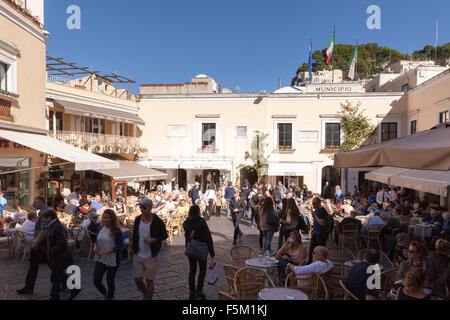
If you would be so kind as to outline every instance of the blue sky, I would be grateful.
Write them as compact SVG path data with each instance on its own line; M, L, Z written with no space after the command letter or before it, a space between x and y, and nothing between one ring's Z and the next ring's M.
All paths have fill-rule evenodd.
M398 0L347 0L343 1L327 0L189 0L45 0L45 25L51 35L48 41L47 51L50 56L59 57L82 66L91 66L105 73L113 73L116 69L120 75L129 75L137 82L132 91L138 94L139 84L152 83L185 83L198 74L203 73L212 76L218 82L223 81L225 87L235 91L238 86L241 92L275 91L280 77L284 86L289 85L299 65L308 60L309 38L313 39L313 49L322 49L328 46L331 36L333 25L336 25L336 43L356 43L357 38L363 43L374 42L408 53L410 48L417 50L435 42L435 20L439 19L440 38L439 44L450 42L449 0L410 1ZM76 4L81 8L81 30L69 30L66 26L66 7ZM369 5L378 5L381 9L381 30L370 30L365 26L369 15L365 13Z

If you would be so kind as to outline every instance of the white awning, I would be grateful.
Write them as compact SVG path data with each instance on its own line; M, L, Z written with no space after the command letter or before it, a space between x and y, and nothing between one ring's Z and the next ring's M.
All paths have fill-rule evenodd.
M408 170L408 171L395 176L391 178L391 184L393 185L434 194L444 197L448 197L448 188L450 185L450 171L419 170Z
M108 169L116 168L120 165L114 161L96 155L62 142L53 138L44 135L0 129L0 137L30 148L67 161L75 163L75 170L80 171L85 170Z
M394 176L409 171L409 169L400 168L392 167L383 167L381 168L365 174L365 179L382 183L387 185L392 184L390 179Z
M178 169L178 168L180 161L178 160L155 160L151 159L153 160L147 160L138 162L139 164L144 166L148 168L165 169Z
M183 160L161 159L150 159L148 160L139 162L140 164L145 166L149 168L164 169L179 169L177 168L188 170L218 170L231 171L233 166L232 160L216 159L189 159Z
M123 160L119 160L115 161L119 164L119 168L113 169L102 169L94 170L108 176L112 177L113 180L124 180L128 182L148 181L157 180L162 180L166 178L167 174L161 172L141 165L136 162Z
M307 175L312 174L313 171L311 163L269 163L268 172L268 176L303 176Z

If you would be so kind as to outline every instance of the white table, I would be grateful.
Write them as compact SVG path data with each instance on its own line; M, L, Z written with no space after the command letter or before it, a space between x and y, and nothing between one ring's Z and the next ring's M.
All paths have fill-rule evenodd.
M284 300L282 301L291 300L308 300L308 295L303 292L299 290L288 288L265 288L259 292L258 297L261 300Z
M409 227L414 230L413 233L415 235L413 236L418 238L420 242L422 242L426 239L424 238L430 238L432 234L432 231L435 226L430 224L424 224L420 223L415 225L410 225Z
M254 267L259 268L266 270L272 269L276 267L278 262L279 261L268 258L261 258L257 257L259 258L253 258L246 260L246 266L250 267Z

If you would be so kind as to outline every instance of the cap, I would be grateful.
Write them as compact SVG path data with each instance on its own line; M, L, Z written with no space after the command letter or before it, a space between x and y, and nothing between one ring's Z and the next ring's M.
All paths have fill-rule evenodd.
M196 183L194 184L199 186L201 184L198 182L194 182Z
M139 204L140 205L146 205L150 207L151 208L153 208L153 204L152 200L148 199L146 199L142 200Z

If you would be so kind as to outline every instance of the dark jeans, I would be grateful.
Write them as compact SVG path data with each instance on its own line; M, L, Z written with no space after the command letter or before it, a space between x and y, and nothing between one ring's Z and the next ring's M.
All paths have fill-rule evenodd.
M221 215L221 211L222 207L220 206L216 206L216 217L220 217Z
M285 235L286 235L286 230L284 226L281 226L279 232L278 251L281 248L284 243L285 239L287 239Z
M206 220L210 220L209 219L213 214L213 204L214 202L211 198L208 203L208 207L206 209L204 213L204 217Z
M94 270L94 277L93 282L95 287L99 290L102 295L107 295L107 300L113 300L114 296L115 288L115 278L118 268L120 261L117 257L116 262L117 267L109 267L104 264L100 262L96 262ZM105 287L102 282L103 277L106 271L106 275L107 283L108 291Z
M261 251L263 248L263 244L264 234L262 230L259 230L259 244Z
M199 275L197 281L197 291L202 292L204 283L205 275L206 277L207 261L207 257L201 258L194 257L188 256L190 266L189 275L189 289L192 294L196 291L195 282L195 278L197 270L197 263L199 266Z
M263 248L264 252L269 251L267 250L271 251L271 244L273 236L275 232L272 230L265 230L264 232L263 230L264 237L263 244Z
M239 227L240 221L242 217L243 213L241 212L237 212L239 213L234 213L233 216L234 234L234 236L233 241L236 242L238 237L238 235L242 233Z
M312 258L313 252L315 247L319 246L323 246L326 247L326 242L328 238L328 234L322 235L324 234L317 234L313 233L310 244L309 251L308 261L307 264L313 263L312 262Z
M62 285L62 284L67 282L68 276L65 272L65 270L60 268L56 268L54 262L49 262L49 267L51 270L50 280L52 285L50 294L51 300L59 300L60 296L60 292Z
M251 210L251 226L254 226L256 223L256 214L257 216L256 208L252 207Z

